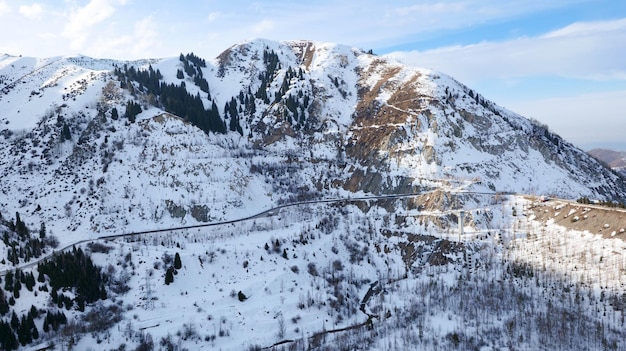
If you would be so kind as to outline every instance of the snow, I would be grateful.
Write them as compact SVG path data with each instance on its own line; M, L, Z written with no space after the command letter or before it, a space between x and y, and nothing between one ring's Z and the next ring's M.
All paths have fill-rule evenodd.
M597 195L595 188L609 184L605 178L592 179L576 171L578 151L562 146L563 159L557 158L530 134L534 129L529 121L495 105L483 106L468 96L468 88L442 73L405 66L344 46L320 42L250 40L230 48L228 60L212 60L201 70L220 109L248 85L254 91L263 68L262 53L268 48L278 54L282 65L267 90L277 92L288 67L305 69L306 79L291 83L289 93L300 91L319 102L318 123L308 134L280 134L278 140L264 145L262 139L275 132L273 124L280 115L279 104L259 105L259 111L245 122L243 134L205 134L182 119L146 105L135 123L99 116L99 102L123 111L126 101L135 98L124 90L112 101L102 101L102 89L115 80L110 70L125 64L158 69L166 82L180 84L175 72L183 66L177 58L121 62L76 56L45 59L0 56L0 89L11 88L0 96L0 145L6 154L0 161L0 212L6 219L18 211L31 230L44 222L63 247L85 240L96 240L111 247L111 254L93 253L94 261L119 277L127 277L131 291L106 303L120 303L124 317L97 348L112 349L124 343L132 350L139 342L138 330L151 334L156 342L169 334L188 349L242 350L254 345L267 347L284 339L308 339L316 333L361 324L370 317L359 310L361 302L374 322L371 349L385 349L395 340L415 338L414 344L429 350L433 345L416 337L420 331L430 340L444 340L450 334L473 333L493 347L504 347L503 338L490 340L489 328L501 331L515 314L512 308L488 319L453 309L473 292L506 283L522 296L534 296L531 305L540 312L569 283L595 299L581 304L582 311L616 328L620 324L593 312L603 292L621 292L624 264L623 224L606 237L559 228L552 219L545 224L523 216L528 200L495 192L538 194ZM422 208L408 200L308 204L282 208L272 215L229 224L103 241L102 236L241 219L298 199L351 199L368 195L363 186L350 193L345 186L356 172L381 175L380 194L408 184L432 196L423 202L435 200L435 189L443 194L440 207ZM375 101L406 116L394 125L401 136L390 141L387 149L376 150L380 160L369 163L349 159L341 149L354 133L368 126L354 126L353 113L359 102L359 89L379 88ZM465 249L447 253L450 264L434 265L427 261L444 239ZM418 104L408 110L389 101L398 86L410 86ZM183 264L171 285L164 285L165 256L180 253ZM514 262L531 264L537 278L510 278L505 271ZM16 300L15 311L27 310L31 304L46 306L47 293ZM98 335L82 335L76 349L94 348ZM186 76L187 91L200 94L206 107L213 102ZM71 124L72 140L60 141L61 121ZM456 217L462 208L468 216L461 236L457 230ZM373 282L379 282L382 290L363 302ZM533 334L521 349L542 345ZM308 65L299 50L312 50ZM248 297L244 302L236 297L240 290ZM8 247L1 247L0 256L7 257ZM185 329L197 333L183 339ZM277 335L284 318L284 336ZM78 311L68 311L72 318L79 318ZM448 102L447 93L458 96ZM1 272L12 266L1 264ZM384 124L372 124L373 131Z

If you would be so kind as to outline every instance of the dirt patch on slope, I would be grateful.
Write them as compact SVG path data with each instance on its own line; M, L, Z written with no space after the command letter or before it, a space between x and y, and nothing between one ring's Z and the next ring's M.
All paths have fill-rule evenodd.
M308 72L310 69L310 65L311 65L317 49L313 43L309 42L298 42L294 43L289 44L291 45L293 51L298 57L301 63L305 68Z
M594 234L598 234L608 238L615 237L626 241L626 210L620 209L608 208L600 206L583 204L553 200L546 202L535 202L529 209L532 214L534 214L536 220L546 223L551 219L556 224L572 230L587 231Z
M419 78L418 74L403 82L399 81L398 76L402 69L398 67L384 67L385 62L381 60L376 60L366 69L359 72L360 78L358 94L358 101L355 111L353 124L350 130L350 138L347 143L346 154L358 160L365 160L380 159L380 151L392 152L395 144L407 137L405 127L410 116L409 111L422 109L420 97L416 93L416 85ZM384 103L379 99L383 90L393 93ZM373 84L367 83L374 74L379 77Z

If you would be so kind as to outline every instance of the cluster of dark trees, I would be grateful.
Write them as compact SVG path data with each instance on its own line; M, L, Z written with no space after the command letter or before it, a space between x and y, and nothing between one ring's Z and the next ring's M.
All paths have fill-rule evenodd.
M45 262L38 264L38 270L40 275L46 275L49 279L49 283L52 290L52 294L60 289L65 289L76 288L76 296L74 300L80 310L84 310L84 304L107 298L105 285L108 280L108 276L102 272L100 267L96 266L88 255L84 254L82 249L74 247L71 251L60 253L53 258Z
M19 212L16 212L15 221L10 221L4 220L0 214L0 223L4 225L9 229L2 234L2 239L4 244L7 248L7 260L16 266L22 258L23 262L27 262L32 258L38 258L44 253L46 246L55 246L57 241L53 238L47 238L46 233L45 224L41 224L38 235L31 235L31 231L21 219Z
M0 349L5 350L17 350L20 346L25 346L39 339L40 335L35 323L35 320L40 317L40 311L31 305L29 312L19 317L14 311L9 320L0 320ZM49 332L51 329L55 331L59 329L60 325L67 324L67 317L61 312L52 311L48 310L44 318L43 329L44 332Z
M8 319L0 319L0 349L5 350L11 350L18 349L20 345L24 346L29 344L38 339L40 335L34 321L40 317L40 311L31 305L31 309L20 317L13 311ZM23 285L31 292L36 283L32 273L27 273L17 270L14 272L8 272L4 278L4 289L0 289L0 316L4 316L10 313L10 306L15 305L15 300L20 297L20 291ZM49 332L50 326L56 331L59 325L67 322L65 315L59 312L48 311L43 326L45 332ZM13 293L8 300L5 291Z
M133 66L129 66L125 63L122 69L115 67L114 72L120 80L120 87L129 90L133 93L135 88L130 82L137 82L139 85L139 90L145 93L159 90L161 82L160 82L163 77L159 69L154 70L151 65L145 70L137 69Z
M178 270L182 268L182 262L179 253L176 253L174 258L173 265L171 265L167 268L165 276L165 284L168 285L174 282L174 275L176 275Z
M199 94L194 96L188 93L186 87L185 82L181 82L180 85L170 84L163 83L159 94L159 100L166 111L181 117L207 133L211 132L218 133L226 133L226 126L219 114L219 110L214 100L210 109L205 109L203 102Z
M201 68L205 68L206 64L205 60L191 53L184 55L181 53L179 58L183 65L184 71L187 75L193 79L195 85L199 87L202 91L208 94L208 99L211 100L211 97L208 83L204 77ZM177 79L184 79L184 75L182 70L178 70L177 75Z
M578 203L585 204L595 204L607 207L614 208L626 208L626 204L621 202L615 202L602 200L594 201L591 200L587 197L582 197L577 200Z
M116 68L114 72L122 83L120 87L129 89L132 94L134 90L132 82L136 82L139 86L139 90L143 93L154 97L153 102L159 105L168 112L183 118L206 132L226 133L226 126L220 117L218 109L214 101L210 109L206 109L199 94L192 95L188 92L184 81L177 85L173 83L169 84L161 82L162 76L159 70L155 70L150 66L145 70L138 70L131 66L124 65L123 69ZM192 67L197 67L194 61L207 65L195 56L188 55L188 57L183 57L185 65L192 74L202 90L208 92L208 84L202 76L201 70ZM127 105L126 116L134 116L128 112L129 107L134 108L132 112L141 111L133 106Z
M131 100L130 99L127 103L126 107L125 114L124 116L130 121L128 122L134 123L136 120L136 116L140 113L142 112L141 106L137 103ZM113 114L117 115L117 110L114 111L116 112L112 112L112 119L116 119Z
M51 300L60 308L64 307L69 310L75 308L80 311L85 311L85 303L91 303L107 297L105 285L109 278L98 266L94 265L91 259L80 248L60 253L49 260L38 265L38 276L36 281L32 272L24 272L20 270L10 271L3 277L0 293L0 316L11 315L8 319L0 318L0 350L13 350L31 343L41 337L34 321L42 317L44 312L37 310L34 306L19 318L15 311L11 313L11 308L19 298L22 287L26 287L29 291L33 291L37 281L41 283L38 290L44 292L50 291ZM61 312L55 309L47 311L43 321L43 332L57 331L60 326L67 323L67 317ZM24 233L24 227L18 215L15 226L16 231ZM61 290L65 291L71 288L74 292L74 299L57 291ZM49 291L46 281L51 285Z
M304 77L302 68L295 70L288 66L283 79L281 86L274 96L273 101L275 103L283 102L285 107L284 116L289 123L298 129L305 125L305 112L309 105L309 95L304 95L301 90L297 92L297 95L293 94L289 94L285 97L290 88L290 82L295 78L303 81ZM276 73L281 67L278 55L273 51L264 50L263 59L266 69L264 72L260 73L258 77L261 83L254 96L254 97L262 100L268 105L271 101L269 94L268 96L267 88L273 80Z
M309 105L309 96L305 96L302 92L287 94L290 88L290 82L295 78L304 80L303 69L295 70L290 67L287 69L280 88L275 94L268 93L268 88L274 80L281 67L281 63L277 54L268 48L263 51L263 62L266 68L257 76L261 83L255 93L249 88L225 103L221 117L220 110L211 96L209 85L203 74L202 68L206 68L206 61L192 53L185 55L181 53L179 58L184 68L177 70L177 78L183 80L179 84L162 82L162 76L159 70L154 70L151 66L143 70L125 64L122 68L116 68L114 72L121 82L121 87L127 89L132 93L138 90L149 97L148 101L162 108L168 112L181 117L207 133L225 133L229 130L243 135L242 121L244 116L250 116L256 113L256 99L261 99L265 104L278 103L285 105L282 112L285 119L297 129L302 128L305 124L305 112ZM189 93L184 80L186 76L192 79L195 85L199 87L201 91L207 94L208 100L212 102L209 108L205 107L200 93L193 95ZM140 106L130 101L126 107L125 115L132 123L137 113L141 112Z
M36 309L33 308L29 313L18 318L14 311L9 322L2 320L0 323L0 345L3 350L17 350L20 344L24 346L39 338L39 332L34 322L34 318L32 313L33 309L37 313Z
M255 97L262 100L267 104L271 102L267 92L267 88L271 82L272 82L277 71L281 67L278 56L273 50L271 51L264 50L263 57L263 61L265 65L266 69L264 72L259 73L258 77L261 83L255 94Z
M4 281L4 290L13 294L12 298L17 299L20 297L20 291L23 285L30 291L33 291L35 284L35 279L32 273L29 272L25 273L19 270L14 271L16 272L9 271L5 276ZM14 304L14 300L10 299L10 304L13 305ZM0 314L2 314L2 308L0 308ZM1 297L0 295L0 300L2 300Z
M237 107L238 105L236 99L233 97L230 102L225 103L224 114L225 118L230 117L229 122L229 131L237 131L241 135L243 135L243 130L241 126L240 121L239 112Z

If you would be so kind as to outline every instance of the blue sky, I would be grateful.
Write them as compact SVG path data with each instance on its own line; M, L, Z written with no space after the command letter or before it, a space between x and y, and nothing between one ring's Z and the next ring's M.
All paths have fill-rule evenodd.
M626 0L439 0L427 1L379 0L341 1L337 0L293 1L192 0L177 2L166 0L0 0L0 29L4 34L0 44L0 53L40 57L80 54L96 57L127 59L176 56L180 53L193 52L209 60L233 44L252 38L264 38L276 40L304 39L328 41L371 50L378 54L387 55L408 64L435 69L451 75L493 101L525 116L537 119L571 142L585 150L595 147L610 147L626 151Z

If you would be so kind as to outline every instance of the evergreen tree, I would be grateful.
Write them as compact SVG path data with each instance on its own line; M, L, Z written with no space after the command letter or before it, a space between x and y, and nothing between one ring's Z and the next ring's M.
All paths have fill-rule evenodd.
M29 327L29 324L25 316L22 316L19 326L17 330L18 339L21 345L24 346L32 342L32 338L31 331Z
M45 281L45 275L44 277L43 273L39 272L38 273L37 281L41 283L44 283Z
M9 312L9 304L5 295L4 290L0 289L0 316L3 316Z
M142 112L141 106L137 103L131 100L129 100L126 107L125 117L132 123L134 123L138 114Z
M165 284L168 285L174 281L174 277L173 273L174 271L173 267L171 267L167 269L165 276Z
M3 350L16 350L19 346L17 339L10 325L4 321L0 321L0 348Z
M112 108L111 113L111 118L114 120L118 120L119 116L117 108L113 107L115 108Z
M26 238L29 237L29 231L25 224L21 219L19 213L20 212L16 212L15 228L15 232L22 238Z
M57 295L56 291L62 288L76 288L76 296L82 296L87 303L94 302L107 296L103 292L104 283L106 279L100 268L94 265L90 257L84 254L81 248L75 248L70 252L60 253L50 260L45 262L39 263L38 268L39 272L48 276L50 284L52 301L57 303L60 307L64 304L68 304L63 295ZM73 301L69 299L70 304Z
M25 275L25 279L24 283L27 289L28 290L32 292L35 284L35 279L33 274L32 273L28 273Z
M71 137L71 132L67 123L63 123L63 125L61 135L61 142L68 140L71 140L72 136Z
M15 330L17 330L19 326L20 325L19 320L14 310L11 317L11 321L10 321L12 329Z
M176 269L180 269L182 268L182 264L180 256L178 252L175 254L174 263L174 268Z
M184 79L184 74L182 70L178 69L177 72L176 78L179 79Z
M14 284L13 281L14 274L12 271L8 271L5 276L5 279L4 290L8 291L12 290Z

